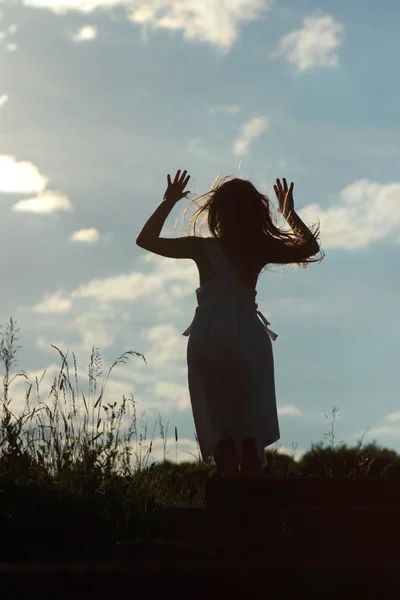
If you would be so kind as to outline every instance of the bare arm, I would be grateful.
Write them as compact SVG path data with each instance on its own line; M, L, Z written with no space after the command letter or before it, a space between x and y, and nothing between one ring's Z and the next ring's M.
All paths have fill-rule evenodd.
M195 259L199 245L197 237L169 238L161 238L160 235L166 220L176 203L182 198L186 197L190 192L183 192L190 178L185 170L180 177L180 170L176 174L173 184L168 174L168 186L163 200L147 221L138 235L136 241L138 246L159 255L172 258L190 258Z
M140 247L147 249L146 245L152 244L160 235L166 220L174 207L175 203L170 202L172 201L163 200L149 218L141 230L137 237L136 242Z
M283 215L295 235L298 242L295 249L295 254L302 254L306 259L316 254L321 250L318 242L311 231L295 211L294 207L293 192L293 181L288 189L286 178L283 178L283 187L279 179L276 180L277 183L274 187L275 192L278 199L279 205L278 211Z
M286 220L299 242L307 245L311 250L315 248L315 253L319 252L319 244L310 230L295 211L285 216Z

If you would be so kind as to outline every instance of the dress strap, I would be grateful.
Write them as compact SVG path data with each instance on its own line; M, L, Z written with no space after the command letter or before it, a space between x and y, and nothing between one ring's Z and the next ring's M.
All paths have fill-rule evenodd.
M262 315L261 311L257 310L257 314L260 319L262 322L270 338L274 341L277 339L278 335L272 331L269 327L270 324L263 314ZM257 304L256 306L256 310L258 308Z
M195 315L191 322L189 326L182 334L183 336L187 337L191 334L193 327L196 316L197 315Z

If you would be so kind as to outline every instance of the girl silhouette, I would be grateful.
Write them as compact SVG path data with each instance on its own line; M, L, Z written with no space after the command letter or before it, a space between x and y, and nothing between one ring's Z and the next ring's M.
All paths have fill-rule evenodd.
M303 266L323 259L318 240L320 227L309 229L295 212L293 197L293 183L288 187L286 180L277 179L274 188L279 204L278 211L284 216L292 231L285 231L273 223L269 199L256 189L250 181L237 178L219 178L209 192L193 200L189 206L197 207L191 219L188 236L174 239L160 237L164 223L175 204L191 192L184 191L190 178L185 171L178 170L173 181L167 176L168 185L163 200L141 230L136 241L141 248L166 257L194 260L199 270L199 287L196 291L198 304L193 321L183 335L189 336L187 355L189 388L194 420L203 461L214 458L219 473L225 477L259 477L265 462L265 448L278 440L280 436L276 404L272 342L277 336L270 330L268 321L257 309L256 286L259 275L263 268L271 264L298 264ZM202 228L207 225L211 237L196 235L196 227L203 216ZM322 258L314 258L319 252Z

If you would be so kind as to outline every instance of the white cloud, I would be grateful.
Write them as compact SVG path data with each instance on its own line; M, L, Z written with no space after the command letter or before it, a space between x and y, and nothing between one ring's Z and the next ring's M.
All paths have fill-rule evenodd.
M5 51L10 53L14 52L18 49L18 45L16 43L12 42L8 43L7 43L5 47Z
M8 100L8 96L6 95L1 95L0 98L0 108L5 105Z
M67 196L63 195L59 192L49 190L44 192L38 196L24 200L21 200L13 205L12 209L17 212L26 212L38 214L50 214L59 211L72 211L72 206Z
M65 313L69 311L72 305L71 299L62 296L62 291L59 291L51 295L48 295L39 303L32 308L32 311L39 314L58 313Z
M11 38L16 32L19 28L19 26L15 24L12 24L7 27L7 29L0 31L0 41L6 40L7 38ZM18 49L18 45L16 43L12 42L9 42L5 43L4 48L5 52L13 52L17 50Z
M288 33L281 38L277 50L272 54L272 58L282 58L296 67L299 72L304 72L317 67L333 68L339 66L339 61L337 50L341 45L343 41L344 26L330 15L315 15L304 18L302 28Z
M147 358L149 365L159 365L173 362L181 360L184 355L185 349L187 342L187 338L183 336L181 332L171 325L158 325L148 329L143 335L143 339L151 345L143 352Z
M27 161L18 162L14 156L0 155L0 192L9 193L42 193L47 184L47 178L41 174L35 165Z
M22 0L24 5L39 8L46 8L58 14L64 14L70 11L77 11L85 14L90 13L98 9L110 9L119 6L125 6L127 9L131 6L132 2L138 3L137 0ZM146 4L148 0L139 0L139 4Z
M168 310L179 309L178 303L179 299L194 292L196 281L196 267L189 261L184 263L165 258L147 256L145 262L151 262L155 267L152 272L146 273L137 271L113 277L93 280L71 292L71 298L93 298L101 302L131 302L138 299L155 298ZM165 292L168 287L168 293Z
M248 153L251 143L261 136L268 128L268 120L264 117L260 117L249 120L242 125L240 133L234 143L234 152L239 155L244 155Z
M132 272L132 273L106 278L92 280L71 293L71 298L93 298L103 302L119 302L123 301L130 302L144 297L148 297L161 291L164 282L158 277L156 273L146 274L139 272Z
M385 420L394 423L392 422L396 422L400 423L400 412L389 413L385 418Z
M359 179L343 189L339 196L339 202L326 209L317 204L309 205L299 211L300 215L309 222L315 221L319 217L321 228L321 241L323 248L341 248L349 250L355 250L365 248L370 244L386 237L393 233L397 234L400 227L400 182L382 184L366 179Z
M98 241L100 235L97 229L92 227L93 228L82 229L74 232L71 236L70 240L77 242L90 243L94 243Z
M41 338L37 342L39 348L48 350L55 339L66 340L77 355L90 352L92 346L100 347L102 351L113 346L118 341L127 348L143 353L148 363L134 379L145 386L144 395L146 407L163 412L167 404L172 409L182 410L188 406L188 390L180 385L168 385L172 381L184 382L187 375L184 362L187 340L182 334L194 316L192 311L182 320L179 330L169 324L172 315L185 313L181 302L186 295L193 295L193 312L195 303L194 292L197 281L196 266L183 262L146 256L142 263L150 263L154 269L148 273L136 271L115 277L92 280L71 291L58 290L45 296L39 303L32 307L19 307L19 312L34 312L38 320L33 323L35 331L40 321ZM144 323L136 314L142 310L140 302L145 304L149 317ZM132 342L130 331L138 327L142 329Z
M271 0L217 0L154 0L24 0L25 5L47 8L58 13L63 13L72 10L89 13L99 8L112 8L118 6L125 8L128 19L139 25L148 27L154 30L161 29L181 32L185 39L205 42L217 47L224 52L229 51L238 38L241 25L250 22L257 21L267 13L271 4Z
M222 113L228 115L233 115L237 114L242 110L241 106L237 105L219 105L221 106L211 107L209 109L209 114L214 115L220 113Z
M304 417L304 412L293 405L283 405L285 406L278 407L278 412L279 416Z
M52 338L50 342L45 336L39 336L36 340L36 347L43 352L50 353L54 354L54 348L51 346L55 346L63 351L67 349L68 345L63 341L59 340L57 341Z
M109 320L102 312L95 309L86 311L74 319L71 324L71 328L76 331L80 332L81 338L79 348L81 352L90 352L93 347L98 347L104 350L111 347L115 343L117 335L117 329L109 325L113 318L111 313Z
M170 404L172 409L185 410L189 409L191 405L189 393L187 385L185 386L169 381L157 381L154 386L152 392L152 396L162 400L161 406L164 408Z
M185 38L209 43L224 51L229 51L238 38L240 24L254 21L266 14L270 4L269 0L221 0L217 3L212 0L187 0L183 2L176 0L166 0L162 5L156 0L148 0L140 3L131 12L130 17L132 21L143 24L147 24L154 28L162 28L174 31L182 31Z
M56 298L49 301L40 303L31 310L43 316L41 330L47 329L47 333L41 335L37 342L41 349L54 343L55 338L62 339L61 348L66 349L71 348L76 354L82 356L85 362L93 347L99 347L102 352L115 344L119 333L125 325L123 316L116 321L116 312L110 307L102 307L97 305L79 307L80 310L73 311L73 306L68 304L68 300L63 303L63 298ZM63 316L68 312L68 320Z
M153 271L146 273L137 271L114 277L93 280L69 292L59 290L45 297L33 307L19 307L17 311L25 313L34 312L45 317L42 325L58 337L79 336L79 341L73 346L85 351L93 345L107 348L119 337L125 340L127 325L133 327L132 322L138 309L134 301L145 301L147 310L154 310L149 322L154 324L161 316L163 323L173 315L183 315L182 299L190 294L194 297L197 275L195 265L164 259L147 257L141 262L154 264ZM174 360L174 371L179 370L178 363L184 356L187 339L181 333L190 324L191 313L182 324L182 331L169 326L155 327L143 330L140 351L144 353L150 365L156 365L159 377L161 367L169 368ZM59 317L68 312L70 315L68 320Z
M64 349L70 348L86 362L93 346L100 348L101 352L113 346L117 340L121 340L121 333L126 333L126 311L117 310L110 306L93 303L83 303L83 305L75 306L59 292L46 302L44 301L29 311L35 310L37 316L43 315L41 321L37 321L40 325L41 332L46 331L38 340L37 344L42 349L46 346L48 350L56 338L63 340L60 347ZM142 351L136 347L131 347L131 340L128 340L129 349ZM68 314L68 319L63 315ZM126 374L121 375L126 378Z
M98 31L97 30L97 26L93 26L87 25L80 28L73 34L72 39L77 42L90 41L96 38L97 36Z

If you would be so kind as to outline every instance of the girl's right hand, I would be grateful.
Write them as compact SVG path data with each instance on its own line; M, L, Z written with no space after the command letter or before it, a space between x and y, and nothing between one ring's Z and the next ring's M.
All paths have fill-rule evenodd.
M190 177L185 169L181 175L181 170L178 170L172 183L169 173L167 179L168 186L166 191L164 195L164 200L170 202L174 204L192 192L188 191L184 191L186 186L190 179Z
M278 178L276 181L276 185L274 185L274 190L278 200L279 205L278 212L282 214L285 218L294 212L294 207L293 192L294 184L295 183L291 182L289 189L285 178L282 179L283 185Z

